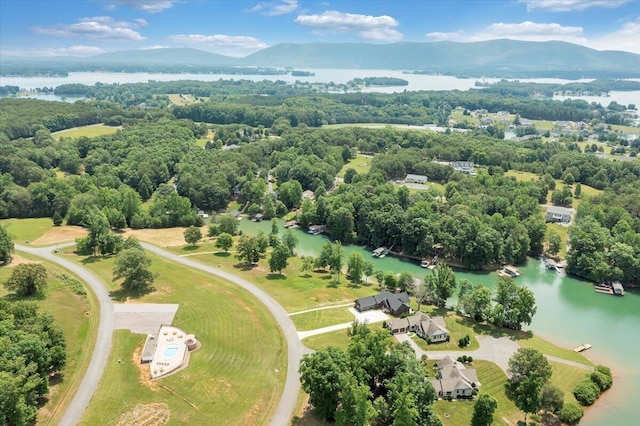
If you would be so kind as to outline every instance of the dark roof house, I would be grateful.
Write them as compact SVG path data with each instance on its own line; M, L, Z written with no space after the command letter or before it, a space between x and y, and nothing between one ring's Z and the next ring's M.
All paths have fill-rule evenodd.
M380 309L393 315L398 316L404 313L410 312L409 297L406 292L394 293L384 290L377 294L357 299L354 306L360 312L373 309Z

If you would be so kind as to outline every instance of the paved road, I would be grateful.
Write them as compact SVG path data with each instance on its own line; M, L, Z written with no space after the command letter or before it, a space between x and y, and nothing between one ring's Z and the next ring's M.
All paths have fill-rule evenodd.
M287 342L288 352L288 361L287 376L283 393L278 406L270 423L272 426L289 425L297 405L297 401L300 390L300 383L298 371L302 355L312 352L301 343L294 325L287 313L277 301L255 285L235 275L213 267L182 257L160 248L147 243L142 243L143 248L176 263L220 277L229 281L248 291L260 300L274 316L282 330Z
M79 422L97 387L104 372L111 349L114 326L114 312L113 303L106 289L100 280L86 269L74 263L53 254L54 246L38 248L16 245L16 249L42 258L57 264L74 273L91 287L98 301L100 309L100 317L96 341L91 360L80 385L59 424L65 426L73 426ZM74 245L76 243L69 243L55 246L61 248Z

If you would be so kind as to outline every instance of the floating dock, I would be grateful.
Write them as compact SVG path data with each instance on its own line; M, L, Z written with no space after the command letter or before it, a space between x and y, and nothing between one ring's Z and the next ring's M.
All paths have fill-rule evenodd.
M588 343L585 343L581 345L574 349L575 352L581 352L589 349L592 348L592 345Z

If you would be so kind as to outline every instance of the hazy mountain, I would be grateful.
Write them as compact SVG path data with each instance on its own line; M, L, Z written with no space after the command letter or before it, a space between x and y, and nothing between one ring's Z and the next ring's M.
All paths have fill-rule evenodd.
M315 43L301 44L283 43L256 52L241 60L239 64L281 67L363 69L384 69L417 70L445 73L482 75L510 73L515 75L533 73L548 74L573 72L596 75L602 73L610 73L614 75L640 74L640 55L626 52L614 51L600 51L564 42L531 42L507 40L492 40L490 41L465 43L449 42L375 44L353 43Z
M234 65L238 59L201 50L185 48L159 48L155 49L123 51L110 52L82 59L84 63L107 64L121 63L128 65L170 65L174 66L182 64L186 67L193 66Z

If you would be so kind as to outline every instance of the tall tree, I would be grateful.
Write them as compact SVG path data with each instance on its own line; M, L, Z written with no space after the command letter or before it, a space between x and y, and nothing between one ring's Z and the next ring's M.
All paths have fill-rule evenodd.
M490 426L493 422L493 417L494 413L497 408L497 400L493 397L486 393L482 393L475 403L474 406L473 416L471 422L471 426Z
M362 276L364 272L364 267L365 261L361 253L355 252L349 255L347 263L347 272L353 283L358 284L362 281Z
M515 405L525 413L525 423L527 413L535 413L540 410L542 403L542 388L547 384L551 377L552 373L552 368L549 362L541 352L532 348L521 348L509 359L508 366L508 371L510 375L508 386L508 396L514 401Z
M260 256L260 249L258 239L257 237L242 235L239 240L237 246L237 252L236 256L239 260L244 261L248 265L259 262Z
M14 250L14 245L12 240L10 236L4 227L0 224L0 263L9 263L12 258L11 254Z
M184 230L184 237L186 242L190 244L195 246L202 238L202 233L200 227L192 226L189 227Z
M230 234L226 233L221 233L217 238L215 243L215 247L222 249L226 254L231 247L232 247L233 243L233 238Z
M118 280L124 278L122 285L126 290L138 291L143 290L151 286L154 282L155 276L148 268L150 267L152 262L150 258L146 256L145 252L137 248L130 248L120 252L117 257L113 267L113 280Z
M424 284L425 286L435 298L435 302L437 306L444 307L448 298L452 296L456 286L456 279L453 270L445 264L440 263L432 270L431 274L427 275L424 280Z
M287 260L289 256L289 250L283 243L279 242L274 246L273 250L269 259L269 266L271 272L276 272L280 275L282 270L286 268L288 264Z
M287 256L292 257L294 254L294 250L298 243L298 239L297 237L292 230L288 229L287 229L282 238L282 243L287 247L289 255Z
M13 269L9 278L4 284L4 286L8 291L12 291L21 296L29 296L34 295L44 290L47 284L47 273L46 269L42 264L34 263L26 263L18 265Z

